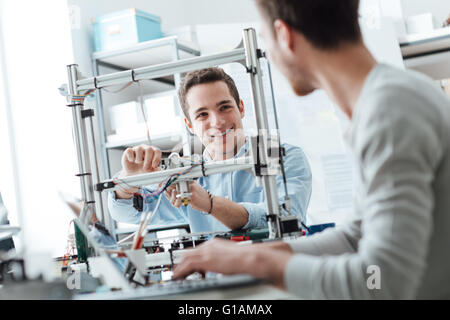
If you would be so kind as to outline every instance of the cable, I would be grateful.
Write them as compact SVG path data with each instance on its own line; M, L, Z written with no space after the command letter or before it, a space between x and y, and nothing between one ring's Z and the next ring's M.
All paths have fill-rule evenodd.
M129 82L123 86L119 89L114 91L106 89L108 87L106 87L101 88L106 92L116 94L121 92L126 89L134 83L132 82L133 81Z
M157 202L154 209L150 215L147 211L145 215L144 214L137 232L134 238L133 244L132 248L135 250L140 249L143 243L144 238L148 231L147 230L147 226L150 222L154 215L157 211L161 202L162 194L160 194Z
M138 85L139 85L140 93L139 99L140 101L140 107L142 114L146 127L146 134L149 145L151 145L150 131L149 128L146 114L144 109L143 90L142 83L139 81L137 81Z
M270 65L267 61L268 73L270 82L270 86L272 94L272 101L274 114L275 126L278 133L279 133L279 126L277 113L275 99L273 93L273 88L272 77ZM281 154L280 155L280 164L282 172L284 186L285 192L285 196L289 198L288 193L286 175L284 165ZM281 153L281 143L279 139L279 149Z
M90 94L96 90L97 89L92 89L83 94L73 95L71 97L71 103L81 102L81 104L83 104L86 97L90 95Z
M178 179L178 177L182 176L190 172L194 168L200 165L200 163L195 163L185 170L175 173L174 173L164 180L159 184L159 189L155 190L143 189L143 192L136 192L135 194L143 197L145 202L145 198L158 196L162 193L169 187L175 183ZM138 186L134 186L129 184L121 179L117 178L113 178L113 183L119 187L124 191L127 191L127 189L135 188L139 188ZM124 184L127 187L123 187ZM148 190L148 192L145 191Z

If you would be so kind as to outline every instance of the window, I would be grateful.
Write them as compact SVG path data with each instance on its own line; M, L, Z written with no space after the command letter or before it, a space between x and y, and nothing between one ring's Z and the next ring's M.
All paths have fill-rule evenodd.
M65 98L58 93L58 87L67 82L66 65L73 63L73 59L70 24L66 1L55 0L43 1L0 1L0 18L1 24L0 49L0 145L2 152L0 172L0 188L5 204L8 208L11 224L20 225L23 231L21 236L16 243L19 250L24 248L29 252L45 252L55 256L63 256L65 248L72 214L59 197L59 191L79 196L80 192L79 180L75 175L78 171L72 133L71 111L66 106Z

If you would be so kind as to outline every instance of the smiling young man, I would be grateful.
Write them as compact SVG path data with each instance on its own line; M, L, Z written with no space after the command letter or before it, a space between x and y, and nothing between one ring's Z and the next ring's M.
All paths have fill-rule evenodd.
M359 0L256 0L257 6L263 19L260 32L266 43L268 57L288 79L295 93L301 96L321 88L351 119L350 133L347 137L355 155L359 183L356 194L353 219L350 223L307 237L291 241L241 246L228 241L215 239L184 255L183 260L175 269L174 278L182 278L195 271L210 271L228 274L248 273L256 277L268 279L278 286L299 297L319 299L450 299L450 213L450 101L440 88L423 75L377 63L363 43L358 21Z
M215 174L200 178L190 184L191 194L189 206L182 206L174 186L168 189L161 201L160 207L150 223L164 225L188 221L192 232L226 231L238 229L261 228L267 227L265 202L263 188L256 186L255 178L250 172L243 171ZM232 78L220 68L209 68L187 73L183 79L178 92L179 100L186 118L185 122L190 131L199 138L205 149L203 156L206 161L224 160L246 155L249 149L249 142L244 132L242 120L245 115L244 105ZM311 194L312 178L308 161L300 148L289 145L283 145L286 151L284 161L288 190L291 201L291 213L297 215L304 223L306 216L306 212ZM128 176L160 170L158 166L161 159L161 153L157 148L145 145L127 149L122 155L122 169L118 177L122 178ZM141 214L132 207L132 198L136 188L112 191L108 195L108 205L111 216L118 221L130 223L139 223ZM283 180L280 175L277 179L280 202L284 197ZM155 201L144 207L144 210L152 210Z

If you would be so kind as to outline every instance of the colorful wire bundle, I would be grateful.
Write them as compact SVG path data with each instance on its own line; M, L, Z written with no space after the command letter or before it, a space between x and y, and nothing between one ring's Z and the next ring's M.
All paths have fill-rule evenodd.
M143 197L145 203L147 198L156 198L162 193L169 187L174 184L175 184L179 177L184 175L192 171L196 167L201 165L201 163L197 163L192 160L192 166L183 171L178 172L171 175L164 181L159 184L159 188L155 190L151 190L146 188L142 188L142 192L136 192L135 194ZM119 186L122 190L126 191L128 189L135 188L139 187L130 185L121 179L116 178L113 179L113 183Z
M91 89L84 94L79 95L75 95L71 96L72 103L79 102L84 102L84 99L91 94L91 93L95 91L95 89Z

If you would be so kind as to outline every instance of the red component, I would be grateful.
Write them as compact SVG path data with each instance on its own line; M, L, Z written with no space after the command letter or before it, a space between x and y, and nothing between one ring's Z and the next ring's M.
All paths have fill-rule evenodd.
M235 241L243 241L250 240L250 236L232 236L230 239L230 240Z
M302 228L302 234L303 236L306 235L305 229L304 231Z

